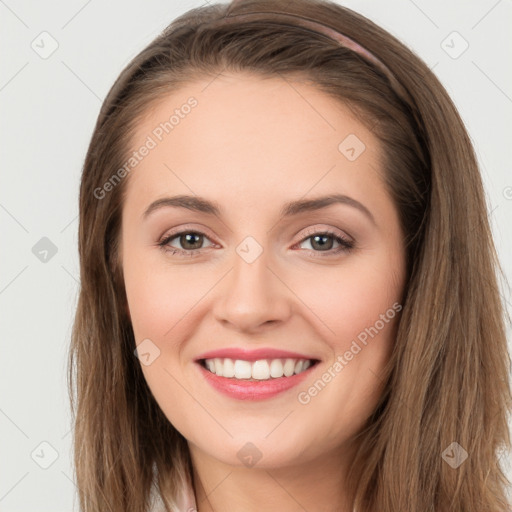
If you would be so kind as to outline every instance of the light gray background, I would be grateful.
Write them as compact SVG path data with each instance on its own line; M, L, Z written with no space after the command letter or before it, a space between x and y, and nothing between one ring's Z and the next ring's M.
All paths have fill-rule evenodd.
M82 163L102 100L123 67L175 17L206 2L153 0L142 2L116 0L106 3L98 0L46 1L0 0L2 59L0 63L1 151L0 221L2 232L2 269L0 277L1 336L0 407L0 512L74 511L75 487L71 462L71 428L66 386L67 353L78 287L77 223L79 181ZM511 143L512 91L510 62L512 55L510 30L512 14L511 0L450 1L404 0L385 1L339 0L379 24L419 54L436 73L456 103L476 147L487 192L497 247L509 282L512 274L512 206ZM56 248L56 253L34 255L49 241L39 242L46 236ZM503 454L508 473L511 479L510 454ZM509 291L502 292L512 310ZM47 57L52 44L59 44L55 52Z

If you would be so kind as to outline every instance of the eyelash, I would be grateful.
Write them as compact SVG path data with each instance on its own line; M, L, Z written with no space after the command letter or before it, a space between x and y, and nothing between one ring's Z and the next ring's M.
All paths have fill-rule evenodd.
M329 236L333 237L335 241L339 243L340 247L326 251L322 251L308 250L313 253L313 257L325 258L334 256L342 252L350 252L354 247L354 242L343 237L327 229L322 231L312 231L296 245L300 245L307 240L315 236ZM166 237L158 243L158 246L167 253L171 253L171 255L180 255L184 257L192 257L197 256L202 249L185 250L176 248L169 248L168 244L173 240L185 234L192 234L207 237L207 235L199 231L191 230L187 230L176 233L174 233Z

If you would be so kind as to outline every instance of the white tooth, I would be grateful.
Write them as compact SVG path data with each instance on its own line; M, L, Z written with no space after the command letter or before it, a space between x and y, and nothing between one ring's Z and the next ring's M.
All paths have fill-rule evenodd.
M248 361L240 360L236 360L234 364L234 370L235 374L234 376L238 379L250 379L252 371L252 364Z
M252 365L252 379L262 380L269 379L270 375L270 370L268 362L265 360L256 360Z
M293 359L286 359L284 364L283 367L283 371L285 376L288 377L293 375L295 367L295 360Z
M270 368L270 376L274 378L278 378L283 376L284 374L282 361L278 359L275 359L271 361Z
M228 358L215 358L205 360L205 365L208 370L216 375L228 378L264 380L268 380L272 378L288 377L300 373L310 367L312 363L308 360L286 359L260 360L252 362L243 360L235 360Z
M223 376L223 364L221 359L220 358L216 358L214 359L215 369L215 373L219 376Z
M234 363L232 359L226 358L225 360L224 358L223 371L223 375L224 377L233 378L235 375Z

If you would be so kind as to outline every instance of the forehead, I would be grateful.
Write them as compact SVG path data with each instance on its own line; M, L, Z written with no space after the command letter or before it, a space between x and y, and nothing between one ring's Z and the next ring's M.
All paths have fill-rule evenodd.
M381 149L378 141L347 106L306 83L278 77L264 78L248 74L235 74L200 80L186 85L162 98L149 109L139 123L131 141L132 152L146 146L150 147L130 173L125 203L137 203L140 209L142 204L171 192L203 195L214 194L216 200L260 207L274 199L281 202L285 196L295 199L309 193L316 194L334 191L348 192L361 195L380 185L381 165Z

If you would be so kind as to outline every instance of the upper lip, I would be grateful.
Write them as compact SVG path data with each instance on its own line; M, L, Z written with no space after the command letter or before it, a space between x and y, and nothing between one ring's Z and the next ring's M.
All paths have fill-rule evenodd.
M316 358L295 352L280 350L272 348L262 348L250 350L239 348L225 348L206 352L197 357L196 361L207 359L222 358L226 358L251 361L266 359L287 359L285 358L295 359L316 360Z

